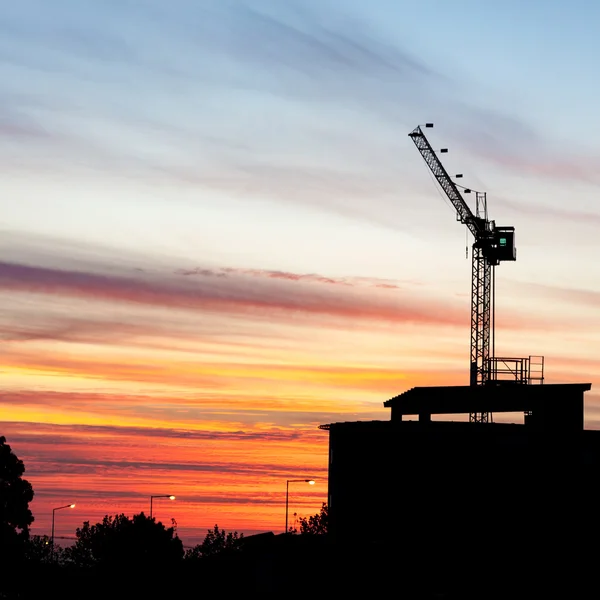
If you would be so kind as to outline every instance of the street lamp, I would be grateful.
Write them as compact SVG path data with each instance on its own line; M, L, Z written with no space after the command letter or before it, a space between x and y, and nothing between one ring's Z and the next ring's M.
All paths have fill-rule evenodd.
M54 543L55 521L55 511L68 508L75 508L75 504L66 505L52 509L52 520L51 543L51 559L54 560Z
M153 499L156 498L168 498L171 500L175 500L176 497L173 495L152 495L154 496L150 496L150 518L152 518L153 514Z
M286 504L285 527L285 533L289 532L288 531L288 517L289 495L289 483L302 482L307 483L310 485L314 485L315 481L311 479L293 479L286 481Z

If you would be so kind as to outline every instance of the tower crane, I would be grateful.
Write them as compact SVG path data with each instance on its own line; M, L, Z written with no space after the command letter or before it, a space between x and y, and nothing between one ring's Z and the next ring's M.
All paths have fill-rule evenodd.
M474 214L462 196L459 188L465 193L471 193L470 189L457 185L448 174L419 125L409 135L416 146L434 177L456 210L457 220L464 224L473 235L472 254L471 321L470 370L470 386L479 386L497 383L494 350L494 305L495 287L494 283L495 267L503 261L516 261L516 253L514 227L498 227L493 220L488 220L486 193L476 192L476 209ZM490 419L488 413L470 413L470 421L486 422ZM529 359L499 359L503 360L526 361ZM426 123L425 128L433 127L433 123ZM442 154L448 149L441 149Z

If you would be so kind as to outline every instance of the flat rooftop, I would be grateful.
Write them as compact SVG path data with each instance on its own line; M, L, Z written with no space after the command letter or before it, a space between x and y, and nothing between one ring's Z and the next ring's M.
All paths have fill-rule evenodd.
M440 386L414 387L384 402L384 406L391 408L396 415L445 414L457 414L483 412L494 413L535 411L551 405L554 410L563 405L567 410L575 402L583 402L583 393L591 389L591 383L546 384L537 385L531 384L504 384L497 385L473 386Z

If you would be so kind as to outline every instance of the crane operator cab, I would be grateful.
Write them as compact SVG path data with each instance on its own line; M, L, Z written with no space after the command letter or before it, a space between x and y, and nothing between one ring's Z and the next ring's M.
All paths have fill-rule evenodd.
M486 256L492 264L497 264L506 261L516 261L515 228L506 226L504 227L494 227L493 231L492 240Z

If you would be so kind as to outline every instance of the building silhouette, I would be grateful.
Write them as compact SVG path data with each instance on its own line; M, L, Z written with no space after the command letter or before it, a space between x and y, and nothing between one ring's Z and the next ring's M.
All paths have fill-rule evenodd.
M570 384L415 387L383 403L392 411L388 421L337 422L319 426L329 432L329 477L328 488L329 530L332 540L341 544L356 538L356 524L369 516L370 526L361 528L361 538L366 544L387 544L399 552L423 552L449 568L468 560L470 570L483 555L500 559L559 547L563 552L566 544L574 544L573 536L590 535L596 531L595 514L598 498L596 479L600 462L600 431L584 430L584 393L592 388L590 383ZM467 422L464 415L475 413L516 413L521 422Z

